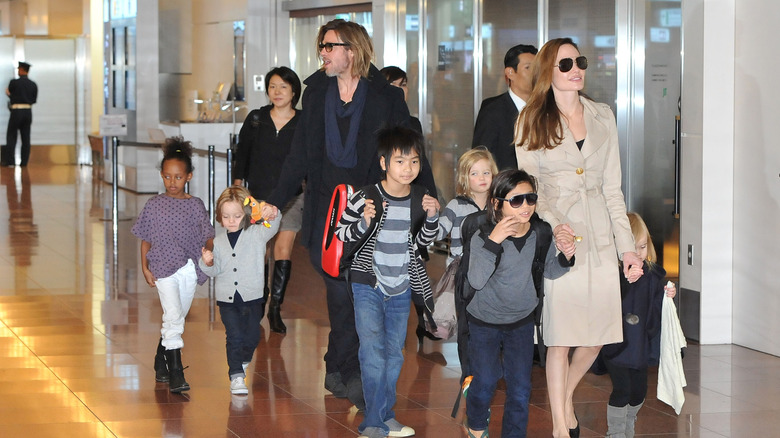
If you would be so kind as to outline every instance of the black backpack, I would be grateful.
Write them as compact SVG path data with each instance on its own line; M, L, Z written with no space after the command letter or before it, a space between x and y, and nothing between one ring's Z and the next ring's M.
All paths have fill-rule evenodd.
M468 353L469 332L466 314L466 309L476 291L470 284L467 278L468 271L471 239L477 230L481 230L486 237L493 230L493 225L487 221L487 211L479 211L471 214L465 218L461 226L461 237L463 244L463 254L460 261L460 266L455 278L455 298L458 333L457 341L458 345L458 354L462 370L461 385L467 377L471 375ZM536 246L532 269L532 276L538 299L538 304L534 311L538 347L541 367L545 367L546 348L543 341L543 333L541 323L544 293L543 282L546 257L552 240L552 227L540 218L535 212L530 221L532 230L536 232ZM456 418L462 393L460 390L452 411L452 417ZM500 254L496 260L496 264L500 263Z

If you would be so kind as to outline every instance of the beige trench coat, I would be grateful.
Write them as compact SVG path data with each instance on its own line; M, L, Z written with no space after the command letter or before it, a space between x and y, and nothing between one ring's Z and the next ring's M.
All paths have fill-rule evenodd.
M614 116L608 105L597 103L581 97L587 134L580 152L571 133L564 123L564 138L561 144L550 150L527 151L524 147L516 148L518 167L538 178L539 199L536 210L540 216L554 227L560 224L569 224L582 241L577 244L575 263L570 272L555 280L545 279L545 293L542 322L545 344L549 346L596 346L622 341L622 323L618 256L635 249L621 186L621 170L617 130Z

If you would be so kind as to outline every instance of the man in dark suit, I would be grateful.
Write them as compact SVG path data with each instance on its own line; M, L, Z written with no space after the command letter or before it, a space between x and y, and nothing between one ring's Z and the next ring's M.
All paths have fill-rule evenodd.
M337 397L346 397L360 409L365 408L358 354L359 344L355 323L352 293L345 278L332 278L322 270L322 243L332 193L338 184L346 183L358 188L379 182L384 177L377 154L377 133L381 128L395 126L410 127L410 117L402 89L389 84L371 61L374 55L373 45L364 26L336 18L320 28L317 40L322 67L305 80L306 87L302 97L303 107L290 148L276 186L266 201L273 206L284 206L296 193L303 178L307 180L304 198L303 220L300 242L309 249L310 261L325 282L330 328L327 351L325 355L325 388ZM423 153L421 170L416 182L435 194L436 189L430 165Z
M485 146L493 155L499 170L510 169L517 169L517 164L514 143L514 130L515 122L520 111L524 108L526 101L530 96L532 84L532 69L531 65L537 52L534 46L521 44L508 49L504 59L505 71L505 78L509 89L506 93L486 99L482 103L475 125L472 147Z
M10 99L9 106L10 112L6 140L6 145L2 147L2 157L1 161L3 166L13 166L15 162L15 155L17 132L21 133L21 166L26 166L30 156L30 129L32 121L32 105L36 103L37 95L37 85L27 77L31 65L24 62L19 62L18 67L19 78L11 80L6 92Z

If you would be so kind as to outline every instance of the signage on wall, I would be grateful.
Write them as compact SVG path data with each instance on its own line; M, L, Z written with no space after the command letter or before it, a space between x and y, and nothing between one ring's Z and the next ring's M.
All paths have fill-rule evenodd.
M99 119L99 126L100 136L127 136L127 114L112 114L110 115L101 115Z

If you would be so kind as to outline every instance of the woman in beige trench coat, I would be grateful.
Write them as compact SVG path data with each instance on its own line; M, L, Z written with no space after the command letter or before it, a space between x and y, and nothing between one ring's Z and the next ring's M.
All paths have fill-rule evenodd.
M562 250L576 244L576 261L569 273L556 280L545 280L545 293L542 322L547 353L546 373L555 437L579 436L579 427L572 401L574 390L595 359L602 345L622 341L622 328L618 257L622 257L627 276L629 265L642 264L636 253L622 192L619 150L615 118L609 107L582 96L587 62L570 38L550 40L539 52L534 62L534 87L526 107L519 116L516 131L518 167L537 177L539 197L536 212L553 227L557 247ZM571 363L568 354L573 347Z

